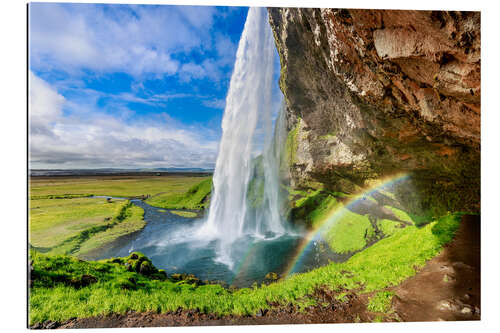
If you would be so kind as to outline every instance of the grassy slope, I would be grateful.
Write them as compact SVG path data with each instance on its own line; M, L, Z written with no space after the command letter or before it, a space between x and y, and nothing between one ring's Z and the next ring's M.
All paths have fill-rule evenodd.
M191 186L186 192L178 193L171 193L171 192L155 196L145 201L147 203L153 206L170 209L201 209L206 208L208 201L204 199L210 194L212 187L212 178L207 178Z
M142 229L145 225L143 218L144 213L143 209L134 205L128 201L120 201L115 208L114 216L107 218L100 223L91 226L87 225L82 226L77 233L65 238L52 246L43 248L46 253L53 254L68 254L78 256L86 253L115 240L119 237ZM57 234L58 228L48 229L47 232L58 236L57 239L62 238L60 234ZM33 244L36 248L36 243Z
M101 198L78 197L87 195L134 196L145 194L155 194L167 191L169 199L176 198L179 205L199 208L201 201L211 189L211 177L170 176L167 177L83 177L39 179L33 178L30 183L30 218L29 225L31 245L49 253L81 255L86 253L121 236L137 231L144 227L145 223L142 218L144 213L141 208L129 205L126 210L126 217L118 223L114 223L114 219L118 216L125 203L121 200L114 200L110 203ZM161 194L151 200L164 198Z
M374 236L374 230L367 216L363 215L357 214L345 208L343 204L338 200L339 196L346 196L345 194L339 193L326 193L319 190L315 191L295 191L292 195L299 198L295 200L295 205L296 209L303 209L302 215L305 215L306 223L313 228L319 227L319 225L328 215L333 210L339 211L335 220L327 229L323 230L323 236L332 250L338 253L346 253L358 251L365 247L369 239ZM393 234L397 228L398 222L390 220L380 220L376 223L386 236ZM403 220L411 222L411 219L403 212L394 208L395 215ZM404 218L400 217L404 215Z
M33 246L40 247L52 247L88 228L106 224L105 218L112 218L120 208L124 201L114 201L107 203L105 199L78 198L71 199L48 199L30 200L30 205L29 216L30 242Z
M166 192L176 194L180 194L185 192L191 187L203 180L212 177L179 176L138 177L86 177L56 178L44 179L30 178L30 197L42 197L47 196L75 194L82 195L103 195L119 197L128 197L144 195L154 195Z
M380 291L370 298L367 308L369 311L374 312L386 313L386 312L390 311L392 298L394 296L394 292L386 291Z
M79 262L69 257L48 257L41 255L34 255L34 270L56 275L54 282L59 275L81 276L81 274L89 274L97 277L98 282L87 287L75 288L62 282L53 283L49 285L36 281L30 293L30 323L40 322L48 319L60 321L75 317L85 317L114 312L123 313L129 310L165 312L179 308L199 308L201 311L220 314L254 314L260 309L269 308L269 302L309 304L315 301L307 297L320 285L336 290L357 290L361 293L379 291L399 283L416 273L415 269L423 266L426 261L438 254L444 244L450 241L459 225L462 214L454 214L439 219L420 228L411 225L398 231L365 250L356 254L347 261L339 264L333 263L307 273L294 275L282 281L258 288L246 288L231 292L217 285L196 286L188 283L154 280L128 272L123 265L108 263ZM137 282L133 289L124 289L115 282L133 278ZM59 261L65 262L54 268L46 269Z
M118 238L140 230L147 224L143 219L144 213L143 209L134 205L130 205L126 207L126 212L123 220L102 232L97 233L79 246L79 250L74 255L83 255L105 244L112 242Z

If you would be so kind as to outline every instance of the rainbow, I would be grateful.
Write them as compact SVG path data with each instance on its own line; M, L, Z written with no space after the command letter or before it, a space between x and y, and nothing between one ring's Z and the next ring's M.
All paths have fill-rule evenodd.
M386 187L388 187L405 180L409 179L409 174L405 173L399 173L392 176L379 179L373 182L366 188L354 195L343 205L335 205L319 222L314 229L308 232L306 236L298 247L295 254L289 263L285 272L281 277L285 278L296 271L301 262L307 255L310 251L313 244L320 239L322 233L327 230L337 221L341 218L345 211L345 208L348 208L354 205L367 196Z

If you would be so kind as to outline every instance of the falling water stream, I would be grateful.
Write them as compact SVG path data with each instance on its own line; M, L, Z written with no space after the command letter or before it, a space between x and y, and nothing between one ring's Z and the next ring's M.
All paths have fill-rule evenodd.
M302 234L288 226L282 213L286 197L280 189L283 181L280 171L283 167L282 149L285 145L286 135L284 107L274 107L272 93L276 50L266 8L250 8L237 51L234 69L231 79L222 124L222 135L213 180L213 189L208 216L204 219L187 219L150 206L139 200L132 201L145 210L146 227L134 238L124 240L97 257L125 256L132 251L140 251L152 259L154 264L170 273L192 273L203 279L224 281L237 286L246 286L262 281L268 272L282 273L286 270L288 261L294 256L302 240ZM319 246L297 271L303 271L325 264L330 260L345 260L325 250L326 246Z
M231 267L235 264L231 254L231 244L247 235L262 238L276 237L285 233L285 229L277 208L277 192L278 186L275 173L276 161L272 147L272 98L273 68L275 49L271 28L267 21L267 11L263 8L250 8L236 56L236 60L227 97L222 126L223 133L213 179L213 194L206 224L200 230L200 234L221 239L216 253L219 261ZM255 130L260 119L262 123L265 150L262 160L264 192L264 204L258 219L251 219L248 205L247 190L251 180L252 170L255 166L252 159L255 141L254 136L261 134Z

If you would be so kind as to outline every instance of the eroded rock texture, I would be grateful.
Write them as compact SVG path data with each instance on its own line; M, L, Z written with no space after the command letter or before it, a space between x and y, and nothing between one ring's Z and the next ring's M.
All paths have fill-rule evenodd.
M415 191L424 206L439 201L443 209L478 210L480 194L480 12L468 12L273 8L268 11L282 65L280 84L288 106L287 120L292 142L291 165L292 184L296 187L313 187L318 184L334 190L351 191L370 179L402 171L413 173Z

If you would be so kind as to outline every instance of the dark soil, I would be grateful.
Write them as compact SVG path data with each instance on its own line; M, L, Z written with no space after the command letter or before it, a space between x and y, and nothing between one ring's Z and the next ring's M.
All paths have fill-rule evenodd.
M151 312L141 313L133 312L69 320L63 323L49 322L36 325L31 328L92 328L137 327L192 326L244 325L334 323L371 322L378 317L385 321L425 321L454 320L480 320L480 216L465 215L453 242L449 244L418 273L391 290L395 292L391 313L387 314L370 313L365 309L370 295L348 294L343 301L335 299L337 293L321 288L313 293L318 305L300 310L293 306L275 306L270 310L264 310L253 316L219 316L201 313L195 310L181 310L160 314Z
M346 301L342 302L335 299L335 293L323 290L317 290L315 295L321 305L309 307L301 311L296 307L291 305L287 306L275 307L270 310L264 310L253 316L217 316L210 314L202 314L195 310L188 311L179 309L177 311L161 314L150 312L143 313L131 312L122 315L116 314L80 319L73 319L61 324L58 328L100 328L123 327L152 327L175 326L208 326L231 325L256 325L289 324L337 323L347 323L369 321L370 317L365 314L365 306L356 295L348 295ZM50 322L43 325L51 325Z
M408 279L394 289L396 295L393 299L393 307L402 321L433 321L480 320L480 216L465 215L462 220L461 226L452 242L448 244L440 254L428 262L426 266L416 275Z

